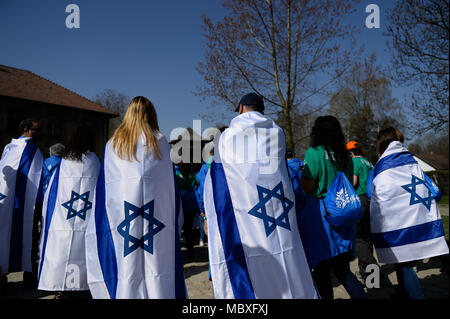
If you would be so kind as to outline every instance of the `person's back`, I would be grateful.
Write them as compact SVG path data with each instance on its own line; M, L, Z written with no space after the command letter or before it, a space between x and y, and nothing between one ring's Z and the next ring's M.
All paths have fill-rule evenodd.
M88 291L86 268L85 235L88 220L92 213L92 203L94 199L95 188L100 166L99 158L92 151L94 145L89 127L77 126L67 138L67 148L59 155L63 157L50 176L49 184L43 202L42 227L40 245L38 280L38 290L55 291L59 294L63 291ZM74 272L78 274L77 282L71 284Z
M323 145L320 145L308 148L305 154L305 167L302 173L304 177L315 181L315 186L313 192L309 193L310 196L317 198L324 198L336 176L338 171L342 171L350 181L351 180L353 171L353 164L351 160L344 162L336 158L336 156L330 148Z
M39 130L39 124L37 120L25 120L20 123L21 136L16 139L12 139L11 143L7 145L3 151L0 163L0 267L5 273L22 271L31 272L33 267L32 255L33 231L34 208L36 201L41 177L43 158L39 149L33 140Z
M358 198L342 198L342 194L354 191L349 181L348 185L351 189L344 190L344 183L341 189L332 189L336 177L351 180L353 176L353 163L344 143L344 136L339 122L334 116L318 116L311 130L311 146L305 153L304 167L302 174L301 184L305 192L309 195L306 205L299 214L299 226L310 266L313 270L314 279L322 299L333 299L333 289L330 274L332 268L338 279L344 286L352 298L366 298L364 289L350 270L350 263L356 235L356 224L335 226L327 218L330 213L325 206L326 196L335 199L336 203L347 202L339 208L345 208L349 202L359 202ZM339 172L344 173L345 177Z
M400 291L407 292L411 299L420 299L424 298L420 283L414 268L416 261L448 254L449 250L445 237L444 228L438 206L431 190L425 179L424 173L412 155L401 143L402 138L397 129L389 126L378 133L377 144L377 150L380 157L374 168L373 191L370 203L370 227L379 263L392 264L397 274Z
M205 183L205 191L204 196L208 227L210 262L215 298L316 298L317 296L304 253L297 226L295 211L295 198L286 165L285 154L285 137L283 131L270 119L255 111L247 111L232 120L228 129L223 132L215 148L214 160L211 164Z
M79 290L88 290L86 271L84 239L88 220L92 212L92 205L96 183L100 166L99 160L93 152L85 154L80 162L63 158L58 169L57 167L44 199L43 212L43 221L40 248L40 257L39 282L38 289L50 291ZM67 286L68 280L72 274L71 269L75 265L80 276L77 285Z
M367 194L367 186L370 173L373 169L373 165L363 156L362 146L356 141L349 141L345 146L352 156L353 166L353 175L351 180L360 200L363 213L363 216L357 225L357 231L355 245L355 254L358 258L359 274L362 279L365 279L368 274L366 272L367 266L372 265L379 265L373 254L373 245L370 232L370 200ZM382 273L383 281L387 283L388 279Z
M448 253L448 248L446 244L439 209L428 184L425 180L424 174L417 162L396 137L394 128L389 127L380 131L378 144L385 143L384 147L378 146L380 157L374 169L374 190L370 205L371 215L371 230L379 261L383 263L394 263L425 259L442 254Z
M133 145L121 144L121 126L106 146L103 163L97 184L96 193L95 214L90 221L86 238L88 265L88 281L93 298L146 298L186 298L186 293L181 258L181 252L179 240L182 217L179 194L176 188L173 165L170 160L169 144L163 135L159 133L153 106L150 101L142 97L136 97L132 102L122 125L127 126L129 117L133 116L133 109L146 107L148 112L153 112L154 122L149 124L152 132L141 131ZM131 150L131 154L126 152L120 152L126 149ZM133 130L132 125L125 129ZM141 116L146 120L147 116Z
M367 195L367 184L369 177L369 172L374 168L373 166L365 157L361 156L355 156L354 158L353 156L354 175L358 176L357 178L357 182L354 186L356 191L358 195Z

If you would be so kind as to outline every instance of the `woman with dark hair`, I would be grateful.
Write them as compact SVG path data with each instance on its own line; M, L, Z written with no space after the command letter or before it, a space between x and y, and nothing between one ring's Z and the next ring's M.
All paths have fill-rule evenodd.
M94 143L95 139L92 137L94 136L91 128L86 126L78 126L73 130L72 134L68 136L67 141L67 145L63 153L63 158L79 162L83 160L83 155L85 155L92 151L94 147Z
M52 175L44 198L42 228L40 246L40 258L38 274L38 290L57 291L56 297L69 296L66 291L88 291L86 266L85 235L88 220L91 213L95 187L100 168L100 163L95 153L92 152L93 146L93 135L88 127L78 125L67 139L61 162Z
M373 190L370 205L370 227L379 262L386 264L393 264L396 271L400 292L412 299L423 299L424 295L418 278L414 268L415 261L447 254L449 252L445 237L441 216L430 185L427 183L424 173L414 158L402 144L403 136L396 128L388 127L379 132L377 140L377 148L380 158L374 167Z
M353 163L350 155L345 146L343 133L339 122L334 116L321 116L316 119L311 132L311 146L306 152L301 181L302 188L309 196L305 207L299 213L299 228L305 248L310 266L313 270L313 276L321 297L327 299L333 299L333 291L330 274L331 269L352 298L367 298L362 285L350 270L350 265L356 232L356 224L348 227L335 227L328 223L323 201L339 170L350 180L353 180Z

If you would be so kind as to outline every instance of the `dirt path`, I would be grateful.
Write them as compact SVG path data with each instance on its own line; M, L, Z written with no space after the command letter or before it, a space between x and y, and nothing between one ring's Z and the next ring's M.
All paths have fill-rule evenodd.
M183 250L184 269L189 299L213 299L212 284L208 277L208 255L207 246L203 247L195 246L195 256L188 256L187 251ZM448 255L444 258L438 257L422 261L417 264L417 272L426 298L435 299L449 299L449 291ZM0 296L3 299L53 299L53 293L45 292L32 289L25 289L23 286L23 273L13 273L8 275L10 283L10 287L7 293ZM385 265L381 267L381 271L389 277L390 284L381 286L380 288L366 289L369 299L388 299L396 297L396 291L397 279L392 265ZM336 299L350 299L343 286L334 279L334 294ZM351 263L351 269L355 274L357 271L357 262L356 260ZM447 263L446 272L442 272L443 261Z

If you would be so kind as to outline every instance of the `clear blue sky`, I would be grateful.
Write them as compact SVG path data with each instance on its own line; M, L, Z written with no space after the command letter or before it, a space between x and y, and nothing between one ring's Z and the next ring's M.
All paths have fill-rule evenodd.
M110 88L131 96L142 95L149 97L156 107L162 132L168 137L172 128L192 126L192 121L208 111L209 103L200 101L193 93L197 85L202 84L202 78L194 69L203 58L205 41L201 27L201 14L205 14L215 21L225 14L220 0L117 0L113 1L101 0L0 0L0 64L11 66L31 71L91 99L103 89ZM379 4L381 11L381 29L363 29L358 36L358 41L365 44L366 52L376 51L379 64L387 64L389 56L385 49L385 38L381 35L385 26L385 11L392 7L392 0L362 1L356 14L351 18L353 22L363 25L366 17L365 8L370 3ZM80 6L81 29L66 29L65 22L67 15L65 8L70 2ZM394 90L395 96L402 100L405 90ZM216 123L202 122L203 129Z

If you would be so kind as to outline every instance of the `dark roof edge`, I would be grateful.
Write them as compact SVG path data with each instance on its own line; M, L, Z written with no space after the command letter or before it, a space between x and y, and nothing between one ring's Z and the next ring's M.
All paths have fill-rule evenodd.
M81 111L92 112L113 118L116 117L121 116L117 113L112 111L108 112L102 112L97 110L89 109L84 108L75 106L67 105L56 104L39 100L30 99L13 96L1 94L0 95L1 96L22 100L27 101L32 101L34 102L47 104L59 107L63 107L81 110Z
M0 64L0 67L4 67L13 69L25 72L27 72L41 79L49 82L59 87L72 93L81 98L86 100L91 103L93 103L99 106L105 110L104 112L97 111L93 110L90 110L99 113L103 113L112 115L116 117L120 115L110 110L104 106L93 101L77 93L72 90L65 87L48 79L41 76L31 71L27 70ZM81 109L85 109L76 106L62 105L61 106L71 107ZM41 102L48 103L48 102L37 100L32 100ZM60 105L61 104L57 104L49 103L50 104L56 105ZM15 96L10 96L13 97Z
M443 168L435 167L437 166L431 163L427 160L425 159L421 156L416 153L412 153L412 155L417 157L424 162L430 166L437 170L441 169Z

